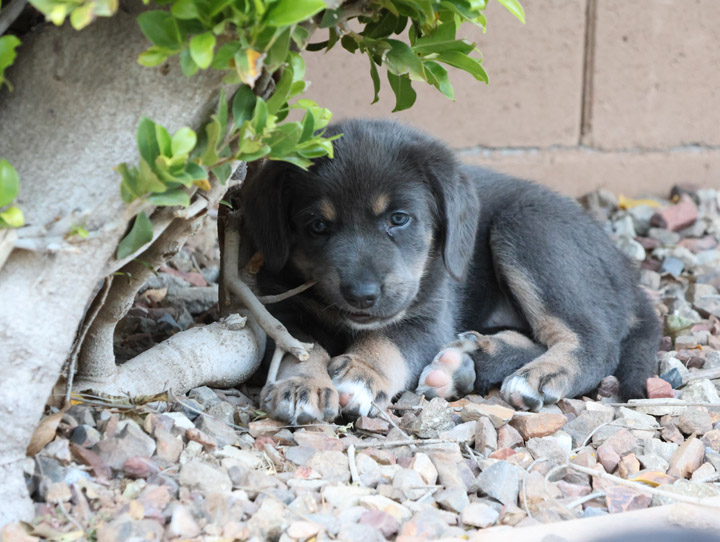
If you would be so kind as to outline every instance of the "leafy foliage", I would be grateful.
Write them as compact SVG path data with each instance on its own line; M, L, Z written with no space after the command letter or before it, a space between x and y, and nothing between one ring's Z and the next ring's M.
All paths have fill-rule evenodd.
M0 36L0 89L2 89L3 84L6 84L11 91L12 89L12 85L5 77L4 73L7 68L13 64L17 54L15 50L21 43L17 37L12 35L7 35L3 36Z
M59 26L63 24L68 16L72 26L77 30L81 30L91 23L97 17L108 17L114 15L118 8L119 0L30 0L30 3L37 9L44 14L47 20Z
M12 205L17 196L19 189L19 177L14 167L5 159L0 159L0 228L16 228L21 227L24 223L24 219L22 211L16 206Z

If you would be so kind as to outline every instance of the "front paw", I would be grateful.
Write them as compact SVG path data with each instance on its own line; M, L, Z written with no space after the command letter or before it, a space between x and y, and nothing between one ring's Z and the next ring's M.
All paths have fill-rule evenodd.
M516 408L522 408L537 411L545 405L554 403L570 395L571 380L574 370L573 359L568 359L563 365L552 361L539 359L528 364L506 378L501 387L501 392L505 400Z
M390 402L392 385L388 378L374 367L370 362L355 354L343 354L332 359L328 367L328 371L339 394L339 400L342 414L355 417L379 414L374 405L384 410Z
M424 395L428 400L438 396L447 399L453 399L461 397L471 392L474 386L476 377L474 363L468 353L485 347L487 338L475 332L460 333L457 340L445 346L423 370L419 378L418 386L415 391L418 395Z
M272 418L292 424L303 424L317 422L331 422L339 415L338 393L329 380L310 376L298 375L274 382L266 384L261 393L261 403Z

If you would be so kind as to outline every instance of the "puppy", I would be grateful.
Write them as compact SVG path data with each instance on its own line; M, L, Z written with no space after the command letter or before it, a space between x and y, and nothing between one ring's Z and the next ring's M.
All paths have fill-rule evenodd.
M353 416L372 414L405 389L450 398L500 385L504 397L517 408L538 409L544 404L591 391L605 375L617 375L624 398L643 396L646 377L652 374L661 329L651 304L637 284L637 271L596 223L573 201L534 184L480 168L461 165L444 145L421 132L393 122L352 120L330 126L326 135L343 134L334 144L335 158L320 158L306 171L287 163L268 161L241 189L246 233L265 258L257 279L262 294L276 294L313 280L317 284L300 295L268 307L297 338L317 344L304 363L289 355L284 358L277 381L262 389L263 406L273 417L295 423L334 419L341 412Z

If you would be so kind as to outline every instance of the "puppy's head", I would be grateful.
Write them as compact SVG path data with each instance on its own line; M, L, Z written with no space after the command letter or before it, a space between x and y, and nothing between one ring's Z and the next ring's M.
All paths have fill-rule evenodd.
M384 121L347 121L330 127L327 135L342 133L342 137L334 142L335 159L318 159L307 172L282 162L268 162L244 187L244 213L250 234L263 255L267 271L278 272L288 266L304 279L318 281L311 293L321 302L324 315L353 329L376 329L410 316L422 286L432 281L425 276L442 260L448 273L458 281L464 275L473 251L478 209L477 195L469 180L461 173L453 154L438 142L421 133L396 123Z

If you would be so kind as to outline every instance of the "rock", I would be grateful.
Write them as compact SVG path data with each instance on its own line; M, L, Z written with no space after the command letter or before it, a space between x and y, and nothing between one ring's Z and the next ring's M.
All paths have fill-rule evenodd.
M639 405L635 408L639 412L655 416L674 415L680 415L684 409L684 401L682 400L669 398L656 398L654 399L633 399L629 400L629 403Z
M651 377L646 379L646 386L649 399L670 398L674 398L675 396L672 385L664 379L657 377Z
M666 257L663 261L660 268L659 272L662 274L669 274L675 277L679 277L682 273L685 265L683 261L677 258L673 257Z
M358 522L359 523L370 527L375 531L380 532L385 538L389 538L399 531L400 527L399 521L391 515L381 510L368 510L363 513Z
M650 222L652 226L665 229L676 232L693 224L698 219L698 209L694 201L686 194L682 194L677 202L658 211L653 215Z
M461 520L464 525L481 528L486 528L496 524L499 517L499 512L486 504L477 502L473 502L466 506L463 511L461 516Z
M458 513L461 513L469 503L469 499L467 493L464 488L454 486L456 487L449 487L440 491L435 494L435 499L438 505L447 510Z
M393 486L402 492L407 500L416 500L423 496L428 490L427 486L418 472L410 469L400 469L395 475L393 479Z
M365 416L361 416L354 424L357 429L376 433L385 434L389 431L390 427L388 422L381 418L373 418Z
M536 414L530 413L517 413L510 423L522 435L525 440L535 437L542 437L550 435L564 426L567 422L567 417L562 414L545 412Z
M701 441L703 445L710 448L716 452L720 451L720 430L716 429L707 432L702 436Z
M215 451L212 455L221 460L224 467L227 468L238 465L254 470L259 469L265 466L265 460L261 451L251 450L242 450L232 446L225 446Z
M623 428L605 440L604 444L616 451L621 457L638 449L639 441L631 432Z
M609 422L613 419L613 415L606 412L600 412L582 411L578 417L565 424L563 430L571 436L573 441L573 446L578 447L582 445L587 437L599 426Z
M317 451L309 446L292 446L285 449L285 458L295 464L301 466L306 465ZM358 455L364 455L363 453Z
M249 519L248 525L251 535L257 537L261 540L278 540L288 523L289 514L287 514L284 506L278 500L270 498L264 498L260 507Z
M686 478L698 469L702 463L705 456L705 448L700 440L692 436L674 452L669 461L669 466L667 474L681 478Z
M210 388L206 386L200 386L189 391L187 394L189 398L194 400L203 407L203 410L216 405L222 402L222 399Z
M510 421L516 413L516 410L499 405L468 403L462 409L460 413L461 418L464 422L477 420L483 417L489 418L495 428L499 428Z
M119 516L108 523L101 523L97 529L97 542L110 542L152 540L162 540L164 534L162 525L153 519L147 519L135 520L127 513Z
M360 498L371 495L372 491L371 488L351 486L325 486L322 490L322 499L336 508L341 509L349 508L354 506L358 506L360 502Z
M661 356L659 371L663 374L675 369L680 373L681 377L686 376L689 372L681 360L680 360L675 356L676 352L672 351L673 352L667 352Z
M377 462L368 455L363 453L356 455L356 464L361 484L368 487L376 487L382 478L380 467Z
M131 478L141 478L146 479L160 471L159 467L149 458L138 456L127 458L123 466L123 472Z
M412 514L408 508L386 497L378 495L367 495L369 496L360 497L359 502L360 505L370 510L379 510L387 513L393 517L399 522L402 522L410 518Z
M651 497L632 488L624 486L614 485L606 488L606 502L609 513L616 513L625 512L647 508L652 501Z
M473 442L475 437L476 422L472 421L468 421L457 425L453 428L447 431L440 432L439 438L452 442L457 442L463 444L468 444Z
M641 272L641 276L640 281L641 285L645 286L651 290L659 290L660 288L661 279L660 274L656 272L651 270L643 269ZM644 247L647 249L648 247Z
M86 448L91 448L101 440L101 435L99 431L90 425L81 424L74 428L70 440L71 442Z
M700 498L717 497L720 493L712 484L692 482L688 480L682 479L672 484L664 485L661 489L674 493L691 497ZM653 496L653 505L664 505L678 502L670 497L661 496Z
M681 238L681 237L678 233L664 228L650 228L648 232L649 237L657 240L664 246L673 246L678 244Z
M677 418L677 426L682 432L689 435L694 433L701 435L712 430L713 425L712 422L711 417L707 409L703 407L689 407Z
M485 417L481 417L475 422L474 435L474 446L475 450L482 454L489 454L498 449L498 434L490 419Z
M177 537L181 536L187 538L193 538L201 534L201 530L199 526L188 507L177 503L173 508L170 522L167 528L167 533L169 537Z
M169 288L165 301L168 305L180 307L184 307L189 312L193 315L200 314L210 309L217 303L218 297L218 288L216 284L211 286L201 287Z
M196 427L202 431L217 442L217 446L221 448L225 446L232 446L239 442L239 438L234 429L221 420L208 416L201 416Z
M331 483L346 483L350 481L350 473L347 455L341 452L332 450L319 452L314 455L306 465L320 473L321 477Z
M343 523L340 528L335 539L339 542L355 542L360 540L370 542L385 542L385 539L379 531L368 525L356 523Z
M701 483L712 481L717 476L717 471L714 466L710 463L707 462L702 465L693 473L691 477L691 481Z
M620 235L615 242L617 248L633 260L641 262L646 258L647 254L643 245L631 237L624 235Z
M604 444L597 448L597 456L598 460L603 466L606 472L611 473L617 468L621 458L619 454L611 447L605 444Z
M680 372L677 368L674 368L662 374L659 376L663 380L669 383L672 388L675 389L679 388L682 384L682 376Z
M215 492L228 493L232 490L232 484L230 478L226 472L215 466L200 460L192 460L181 467L179 475L179 481L181 485L192 489L196 489L202 493L206 494Z
M506 424L499 428L497 432L497 448L514 448L517 446L521 446L524 444L524 440L518 431L510 425Z
M427 454L418 451L413 457L410 468L418 473L426 485L435 485L438 478L438 472L431 459Z
M641 454L637 456L637 458L644 469L665 473L669 467L669 462L662 457L656 454Z
M156 449L156 454L158 458L169 463L173 463L177 462L183 450L183 441L181 436L175 436L170 432L163 428L158 427L155 431Z
M483 470L478 477L478 484L481 491L485 494L497 500L506 505L517 505L520 475L521 469L512 465L506 461L501 460L491 465Z
M636 410L624 407L620 407L617 413L618 420L634 429L641 430L653 430L659 427L657 420L652 416L636 411Z
M618 467L618 472L619 476L626 479L632 477L640 471L640 464L637 458L633 452L621 458Z
M431 400L419 413L411 428L410 429L421 438L437 438L441 432L451 429L455 426L453 419L453 411L449 407L448 402L441 398L437 397Z
M69 486L64 482L53 482L48 484L44 492L44 498L46 502L53 504L69 502L72 496Z
M144 432L136 423L127 419L127 423L116 436L99 442L94 449L98 454L104 463L115 470L122 470L124 464L127 459L138 456L148 457L152 456L155 450L156 446L155 440Z
M550 436L539 438L530 438L525 445L535 460L542 458L549 460L551 464L560 465L566 463L569 457L569 450L563 447L555 436Z
M710 403L720 403L720 397L715 387L709 379L700 379L689 382L682 390L682 399L687 402Z
M180 412L168 412L163 415L172 419L175 427L181 430L184 434L185 430L190 429L196 427L193 423L184 413Z
M565 480L560 480L557 484L558 489L561 491L563 497L568 498L576 498L584 496L590 494L592 490L591 486L589 485L573 483L566 482Z
M475 476L469 467L465 462L458 445L454 444L440 449L427 450L428 454L438 472L438 482L445 487L459 486L468 491L476 490L476 481Z

